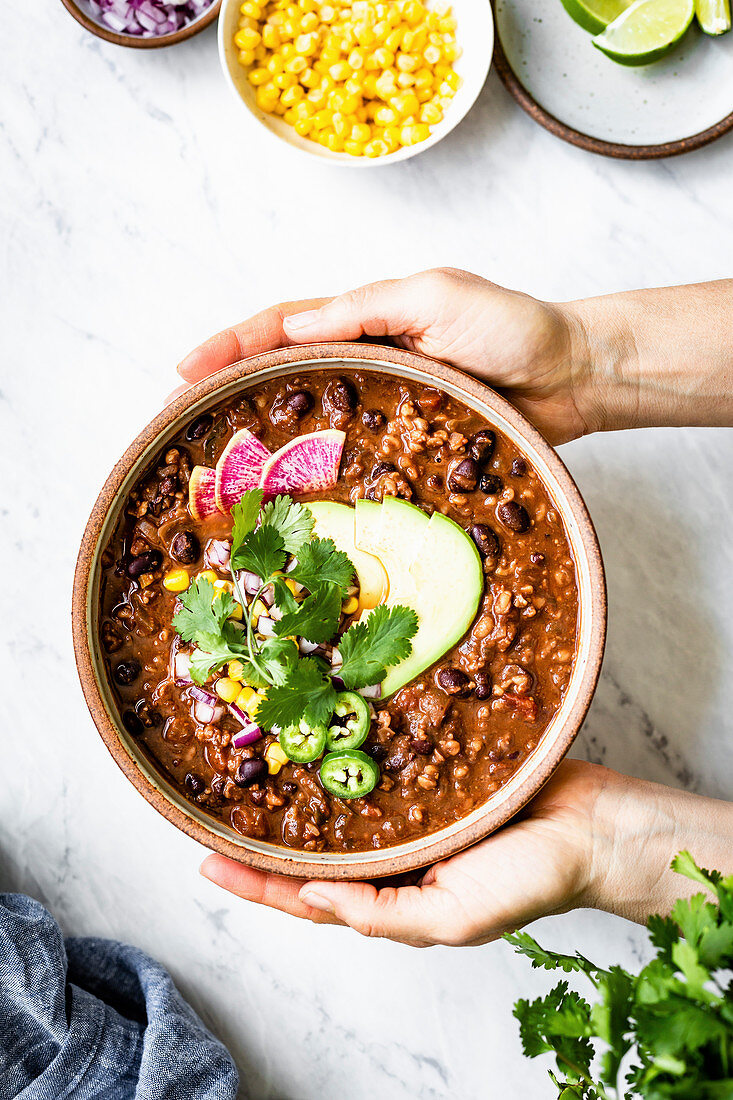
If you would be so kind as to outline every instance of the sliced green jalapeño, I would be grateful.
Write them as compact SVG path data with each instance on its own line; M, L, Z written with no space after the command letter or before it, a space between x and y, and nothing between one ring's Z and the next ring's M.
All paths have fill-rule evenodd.
M323 787L329 794L343 799L360 798L370 793L378 783L380 775L379 767L374 760L362 751L351 749L347 749L326 754L320 769L320 777Z
M302 719L297 726L293 726L282 730L279 735L279 741L283 750L290 760L297 763L307 763L318 759L323 753L326 747L327 730L325 726L319 725L312 727Z
M327 731L326 745L329 752L360 748L370 731L371 719L369 706L361 695L353 692L344 692L339 694L332 719Z

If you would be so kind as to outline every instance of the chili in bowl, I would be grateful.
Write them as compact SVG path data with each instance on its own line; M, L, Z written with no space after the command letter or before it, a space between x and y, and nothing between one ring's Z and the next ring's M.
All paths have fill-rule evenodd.
M398 349L342 344L283 349L240 363L193 387L162 412L128 449L101 492L82 542L74 589L75 647L83 688L97 727L117 762L145 797L179 827L211 848L260 868L303 876L360 878L411 870L452 854L504 824L540 789L571 745L593 696L605 639L605 585L597 539L578 490L555 452L517 411L485 386L444 365Z

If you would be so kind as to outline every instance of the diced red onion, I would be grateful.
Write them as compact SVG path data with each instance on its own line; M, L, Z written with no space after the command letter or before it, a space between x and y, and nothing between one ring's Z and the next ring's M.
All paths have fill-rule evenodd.
M260 594L260 598L267 607L271 608L274 602L274 591L272 585L268 585Z
M300 652L303 654L312 654L319 648L319 644L311 642L303 638L301 638L298 643Z
M284 613L281 608L277 607L274 603L269 609L269 617L276 621L282 619Z
M195 685L189 689L191 697L200 702L214 707L218 705L219 701L218 697L209 691L198 686Z
M331 656L331 666L333 670L337 670L341 668L343 664L343 659L338 649L339 648L334 647Z
M259 590L262 584L261 578L257 575L251 572L242 570L238 573L238 578L244 586L245 590L248 595L255 595Z
M230 543L225 540L212 540L208 545L205 552L205 558L207 565L224 570L228 568L230 560Z
M267 616L260 615L257 621L257 625L256 629L258 633L265 637L275 637L275 624L273 619Z
M194 704L194 717L200 723L204 725L209 725L216 724L223 715L224 709L223 705L214 707L206 703L196 701Z
M358 689L358 693L363 697L367 699L381 699L382 693L382 687L381 682L377 684L371 685Z
M234 704L229 704L229 709L232 714L238 721L242 722L242 729L232 736L231 743L236 748L242 748L259 740L262 736L262 732L259 726L251 720L247 714Z
M161 36L178 30L199 17L211 6L213 0L143 0L86 0L85 5L89 12L97 21L118 33L144 37Z
M331 678L333 684L337 689L341 690L345 689L345 684L343 680L337 675L332 675Z
M190 655L184 652L180 652L176 654L174 662L174 675L177 686L186 686L193 683L190 673L191 658Z

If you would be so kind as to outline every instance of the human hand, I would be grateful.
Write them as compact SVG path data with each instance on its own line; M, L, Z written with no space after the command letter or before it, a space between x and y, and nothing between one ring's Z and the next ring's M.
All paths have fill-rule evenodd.
M575 350L583 345L582 333L572 311L503 288L467 272L444 269L424 272L404 279L374 283L334 298L285 303L271 308L210 338L183 360L178 369L186 383L192 383L240 359L282 346L323 341L354 340L363 335L393 338L398 345L447 362L483 380L505 394L553 443L560 443L595 429L596 423L586 357Z
M385 937L414 946L448 945L463 946L486 943L537 918L581 907L600 908L643 923L652 912L667 913L676 898L695 891L695 886L670 871L671 859L682 848L688 848L698 861L732 871L733 805L621 775L607 768L567 759L520 818L471 848L427 870L419 885L398 887L349 882L311 882L259 872L217 854L206 857L200 871L205 877L240 897L318 923L347 925L366 936Z

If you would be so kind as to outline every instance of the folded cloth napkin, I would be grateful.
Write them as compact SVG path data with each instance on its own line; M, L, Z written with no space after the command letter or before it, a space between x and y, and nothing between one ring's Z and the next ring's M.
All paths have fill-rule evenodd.
M212 1036L178 992L166 970L140 950L112 941L93 938L63 938L58 925L40 903L20 894L0 894L0 1100L216 1100L235 1100L238 1084L237 1070L224 1046Z

